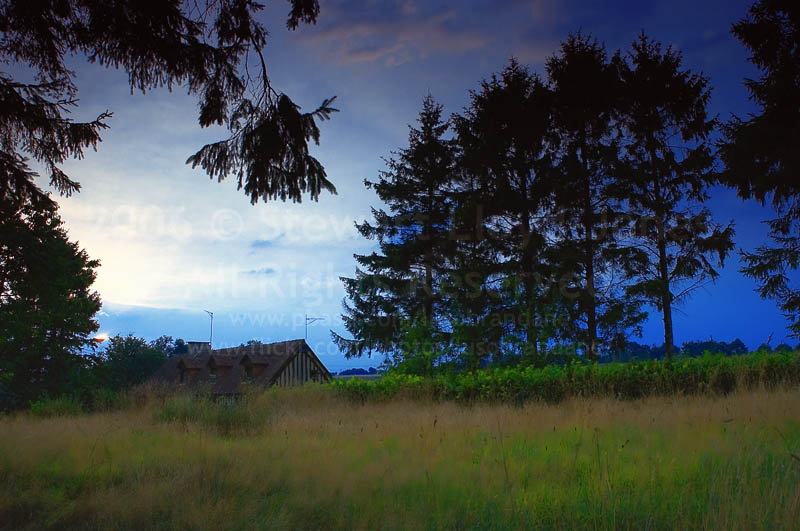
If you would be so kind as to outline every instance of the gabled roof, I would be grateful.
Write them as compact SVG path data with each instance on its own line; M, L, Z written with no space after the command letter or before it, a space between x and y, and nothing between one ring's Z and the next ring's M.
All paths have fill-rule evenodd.
M312 351L305 341L301 339L268 344L260 344L219 350L214 352L238 358L238 368L241 372L241 376L238 381L244 381L244 366L242 362L246 360L254 364L263 364L267 366L256 378L253 383L264 385L270 385L283 368L298 354L305 350ZM226 387L226 392L234 392L230 388Z
M156 381L173 382L179 381L180 368L201 370L200 380L207 380L210 375L210 365L228 368L214 383L213 390L215 394L234 394L239 392L241 383L245 381L245 365L249 363L256 365L267 365L253 381L254 384L269 386L296 355L305 352L313 358L325 372L324 376L331 377L329 372L303 339L273 343L234 347L214 350L210 353L201 351L192 354L174 355L157 372L152 379Z

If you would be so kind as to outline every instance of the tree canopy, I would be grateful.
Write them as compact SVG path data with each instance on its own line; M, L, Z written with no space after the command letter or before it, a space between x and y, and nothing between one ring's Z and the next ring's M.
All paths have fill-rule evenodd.
M96 147L112 113L108 110L89 122L74 122L68 115L79 103L75 76L64 60L71 54L84 55L90 62L127 71L131 90L146 92L158 87L172 88L180 85L199 98L199 126L224 125L231 132L229 138L204 146L186 161L202 168L214 179L233 177L253 202L277 199L299 202L305 194L316 200L322 191L336 193L321 164L309 154L308 142L320 142L317 121L329 119L334 98L326 99L314 112L302 113L298 105L271 85L262 51L267 43L267 30L256 18L264 6L251 0L229 0L140 2L131 0L39 0L32 2L3 2L0 6L0 57L7 63L29 71L30 81L19 80L0 72L0 202L4 213L15 212L28 200L37 208L52 208L53 202L34 181L37 175L31 164L43 166L54 189L66 196L78 191L81 185L60 168L66 158L81 158L86 149ZM318 0L293 0L286 24L289 29L315 22L319 13Z
M628 101L623 120L626 133L622 171L615 176L622 197L629 202L634 231L628 264L637 279L626 291L629 296L643 298L663 314L665 355L670 356L674 349L672 308L685 300L691 293L719 276L716 266L721 266L733 246L733 225L723 227L715 223L709 210L697 207L708 198L707 189L715 180L710 135L715 130L715 121L708 117L706 109L710 94L708 79L683 68L681 54L670 47L665 49L642 34L633 44L622 68L622 77Z
M471 91L468 107L451 117L453 140L446 140L447 124L440 120L441 108L426 100L420 115L421 131L412 129L408 146L373 186L390 211L373 209L374 221L357 225L363 236L378 241L380 252L359 256L355 278L343 278L346 294L344 322L353 340L334 334L334 340L351 357L377 350L407 371L409 357L423 357L430 364L477 368L487 363L559 364L580 355L594 361L627 351L632 336L641 335L647 305L663 313L666 357L675 352L671 311L697 288L717 279L717 268L732 249L733 226L719 226L703 203L715 177L710 139L717 122L707 117L708 80L683 68L680 53L641 35L626 53L610 53L594 37L572 34L546 63L546 78L540 78L512 58L504 69Z
M22 211L21 216L0 217L0 385L24 399L34 398L45 391L55 395L67 389L69 374L85 362L80 352L93 343L88 336L99 328L94 318L101 305L99 295L91 290L99 262L90 259L78 244L70 241L58 215L50 211L40 211L28 205Z
M758 282L761 297L777 300L781 309L790 321L790 329L796 337L800 337L800 288L791 284L790 272L800 270L800 160L800 42L800 7L794 2L783 0L761 0L753 5L745 18L733 25L732 32L751 52L750 60L761 72L759 79L745 79L745 84L759 111L744 118L735 116L723 129L725 138L720 144L720 155L725 167L720 177L723 183L733 186L744 199L754 198L762 203L771 202L778 216L768 223L774 246L764 245L752 252L743 252L744 273Z
M419 128L410 127L408 146L386 162L387 170L381 173L377 182L365 181L367 187L374 188L381 200L387 204L388 210L373 209L374 222L365 221L356 225L362 236L378 242L381 251L355 257L359 265L355 278L342 278L349 300L345 302L345 326L357 339L349 340L333 333L333 341L350 357L373 351L385 354L393 353L399 362L406 361L422 352L429 352L441 341L441 283L450 235L450 206L448 190L453 174L454 144L444 137L450 125L442 117L442 108L430 95L424 99L418 120ZM431 367L430 359L421 365Z

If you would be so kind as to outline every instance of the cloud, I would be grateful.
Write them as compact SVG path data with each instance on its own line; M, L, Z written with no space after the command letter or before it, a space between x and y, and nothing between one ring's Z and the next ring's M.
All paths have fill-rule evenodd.
M303 33L305 42L312 46L325 49L325 53L341 64L351 64L383 61L384 66L397 66L415 59L428 57L433 54L456 55L484 47L489 38L476 28L465 27L465 21L460 19L456 10L450 10L422 14L413 2L403 2L396 8L378 12L374 9L351 9L347 17L328 14L326 20L334 21ZM353 12L367 12L367 16L353 19Z
M278 240L279 240L283 237L283 233L276 238L272 239L258 239L254 240L250 243L250 247L254 249L259 249L270 248L275 246Z
M510 51L512 55L524 64L544 64L546 60L557 53L560 48L560 41L556 40L552 41L545 41L534 42L530 41L522 42L515 48Z
M277 272L274 268L268 267L257 269L252 269L248 271L243 272L243 274L250 275L273 275Z

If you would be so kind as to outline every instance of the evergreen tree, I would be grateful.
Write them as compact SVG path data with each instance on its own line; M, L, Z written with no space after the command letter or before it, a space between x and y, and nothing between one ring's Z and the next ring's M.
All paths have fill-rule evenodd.
M497 238L489 234L490 228L487 223L486 210L492 199L476 174L457 169L451 196L452 209L451 234L446 251L446 272L443 276L441 289L444 311L451 330L450 341L450 353L460 365L475 369L479 368L492 356L498 356L504 340L511 328L507 314L507 304L500 285L502 264L498 255Z
M513 59L500 75L483 82L479 91L471 93L471 103L462 116L453 117L460 147L460 167L463 179L468 179L480 188L479 195L484 197L485 246L494 251L491 258L499 262L493 275L485 277L484 282L499 283L501 288L490 291L500 296L502 290L508 306L503 313L494 311L495 317L505 314L499 321L508 321L511 334L524 342L523 352L534 355L545 340L538 321L545 288L540 280L548 275L545 257L547 241L542 227L551 211L550 181L553 173L548 138L550 123L550 93L540 79Z
M574 290L566 293L574 298L572 323L589 359L597 360L601 347L619 350L624 347L629 329L638 330L646 315L640 311L640 301L627 299L622 291L625 280L621 263L624 257L616 245L623 235L619 221L622 207L615 185L614 173L620 162L620 115L623 102L622 85L620 77L621 60L618 54L609 59L604 46L580 34L570 36L559 52L548 60L546 66L553 97L553 117L558 175L554 180L557 226L554 231L558 238L556 255L560 263L554 264L562 278L572 277Z
M723 228L714 223L708 210L694 207L707 199L707 188L714 179L713 162L709 139L715 121L708 119L706 109L710 92L707 78L682 69L680 54L671 48L662 51L660 44L652 41L642 34L633 44L622 72L625 89L625 171L617 173L618 183L631 209L635 232L628 263L638 280L627 292L632 296L641 297L660 311L663 317L665 354L668 359L674 351L672 309L694 290L719 277L713 262L714 254L720 267L733 246L733 229L731 225Z
M80 54L105 67L123 68L128 74L131 90L145 91L180 84L199 97L200 126L223 125L230 129L230 138L205 146L188 160L220 180L232 175L253 201L273 199L300 201L305 192L315 200L322 190L335 192L319 162L308 153L308 142L319 142L319 130L314 120L326 120L334 110L329 98L313 113L302 113L287 95L272 88L262 51L267 41L267 29L255 18L264 6L251 0L209 0L205 2L112 0L43 0L35 2L1 2L0 7L0 58L34 81L22 82L0 73L0 203L2 215L14 215L26 200L36 208L53 208L53 201L33 182L37 174L29 164L28 156L48 172L51 186L66 196L81 188L60 167L69 157L80 158L85 148L96 147L112 113L106 111L87 123L73 122L67 115L78 103L78 91L64 57ZM300 23L315 23L319 10L318 0L292 0L287 27L294 30Z
M93 343L87 336L99 328L94 316L101 306L98 293L90 291L99 262L88 258L87 254L69 239L58 214L27 204L18 216L0 217L0 385L27 400L34 399L42 393L57 394L67 389L69 375L85 362L80 350Z
M454 149L451 141L444 138L449 126L442 118L442 108L430 95L425 98L418 120L419 129L410 127L408 147L399 151L386 162L388 170L381 173L378 182L365 181L366 186L375 190L378 196L387 206L387 210L373 209L374 222L366 221L356 226L363 236L378 242L380 252L355 256L359 265L354 278L343 278L346 292L344 323L354 339L346 339L333 332L333 340L345 353L347 357L360 356L365 352L377 351L386 355L399 355L400 360L416 351L437 352L444 330L441 315L441 279L449 238L450 203L448 197L453 173ZM408 333L415 338L412 345L404 335Z
M791 272L800 269L800 134L800 8L797 3L785 0L761 0L752 5L746 18L733 25L732 32L751 52L750 60L762 71L760 79L744 81L752 100L759 106L759 112L744 119L736 117L724 127L725 139L720 145L720 155L725 165L721 181L736 188L741 198L754 198L763 204L770 200L779 216L769 222L770 234L775 246L761 246L754 252L742 252L744 264L743 272L759 283L758 291L762 297L777 300L781 309L790 321L790 330L800 338L800 289L790 282Z

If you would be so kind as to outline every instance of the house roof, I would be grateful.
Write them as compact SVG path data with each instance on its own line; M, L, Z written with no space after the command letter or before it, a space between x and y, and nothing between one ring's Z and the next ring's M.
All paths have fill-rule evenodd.
M303 339L266 344L259 344L206 351L196 351L190 354L174 355L157 372L152 379L156 381L171 382L180 381L180 368L199 370L200 374L196 381L208 380L210 376L210 367L225 367L225 371L219 374L213 386L214 394L234 394L239 392L241 383L245 380L245 364L266 365L252 383L266 386L271 385L283 369L298 354L304 351L315 359L326 373L330 376L326 368Z

